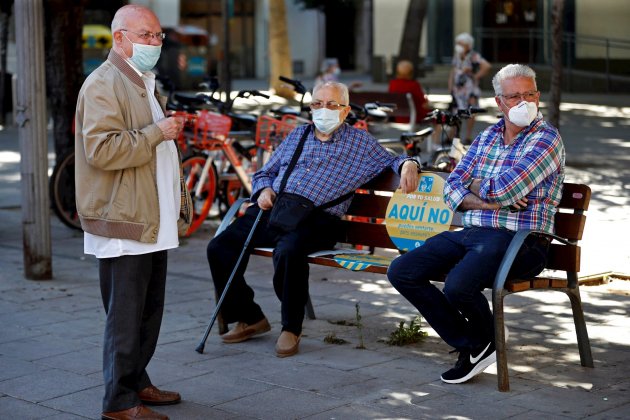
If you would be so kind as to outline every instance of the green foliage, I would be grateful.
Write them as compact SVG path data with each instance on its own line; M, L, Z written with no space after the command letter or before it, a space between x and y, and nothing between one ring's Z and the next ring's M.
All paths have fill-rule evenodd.
M405 321L400 321L398 328L390 334L389 339L383 341L388 345L402 346L422 341L428 334L420 329L421 320L419 316L415 316L417 317L411 321L408 328L405 325Z

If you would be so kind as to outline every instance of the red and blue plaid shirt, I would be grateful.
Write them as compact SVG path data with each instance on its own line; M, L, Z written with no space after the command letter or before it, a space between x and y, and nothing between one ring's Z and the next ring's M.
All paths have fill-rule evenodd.
M473 179L481 179L480 197L487 202L502 204L502 208L498 210L468 210L463 213L463 224L467 227L472 226L502 228L514 231L525 229L541 230L550 233L554 233L554 216L561 197L562 185L564 178L565 152L562 140L557 129L545 122L540 115L527 127L522 130L510 145L505 145L503 135L505 123L503 119L493 126L488 128L477 137L462 160L448 178L444 191L445 200L451 209L455 211L466 195L471 193L468 187ZM519 211L510 211L509 206L524 197L528 200L526 209Z
M302 152L295 167L290 174L284 192L298 194L311 200L317 207L353 191L380 173L388 166L398 173L401 164L409 158L405 155L393 156L387 151L367 132L343 124L335 131L330 139L323 142L314 137L313 129L308 135ZM282 179L305 129L310 126L306 125L295 129L287 136L262 169L255 173L252 180L253 186L252 197L256 198L264 188L272 187L277 193ZM324 210L332 215L343 216L350 204L350 198L342 203Z

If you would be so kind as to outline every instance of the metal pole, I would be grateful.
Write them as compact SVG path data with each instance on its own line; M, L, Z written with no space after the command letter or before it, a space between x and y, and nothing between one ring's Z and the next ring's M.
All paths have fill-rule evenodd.
M226 100L230 100L231 85L230 64L230 44L229 40L230 36L230 0L222 0L223 32L223 59L221 65L221 86L227 96Z
M611 92L611 88L610 67L610 41L607 37L605 41L606 51L605 67L606 75L606 80L607 92Z
M47 120L44 55L44 13L42 0L22 0L15 3L15 24L17 51L17 107L16 122L18 126L21 156L22 218L24 271L26 278L36 280L52 279L52 273L48 181L47 137L46 124Z

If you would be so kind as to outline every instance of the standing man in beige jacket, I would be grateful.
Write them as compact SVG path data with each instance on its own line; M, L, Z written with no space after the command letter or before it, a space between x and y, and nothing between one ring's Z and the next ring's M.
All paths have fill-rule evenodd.
M144 406L177 404L181 399L179 393L160 390L153 386L146 370L156 348L163 313L167 264L167 250L178 247L178 233L185 232L190 222L191 203L182 178L180 155L174 140L181 129L182 122L164 115L165 100L156 93L155 76L151 71L159 57L164 36L159 20L151 10L137 5L127 5L118 10L111 24L113 47L106 61L87 78L79 94L76 113L76 179L77 207L84 232L84 252L98 258L101 295L107 316L104 336L103 369L105 388L102 419L163 419L167 417Z

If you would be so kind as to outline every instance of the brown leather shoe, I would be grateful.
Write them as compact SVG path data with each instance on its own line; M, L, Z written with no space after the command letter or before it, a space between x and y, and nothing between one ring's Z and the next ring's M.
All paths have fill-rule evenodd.
M101 418L104 420L168 420L169 417L160 413L154 411L144 405L140 404L140 405L124 410L112 412L103 412Z
M144 404L151 405L171 405L179 403L181 400L180 394L176 392L160 390L156 387L152 385L150 385L138 393L139 398Z
M298 353L300 338L302 336L298 336L288 331L283 331L279 337L277 341L275 349L277 357L288 357L294 355Z
M251 325L239 321L234 328L220 337L224 343L237 343L245 341L257 335L265 333L271 330L271 327L266 317L261 320Z

